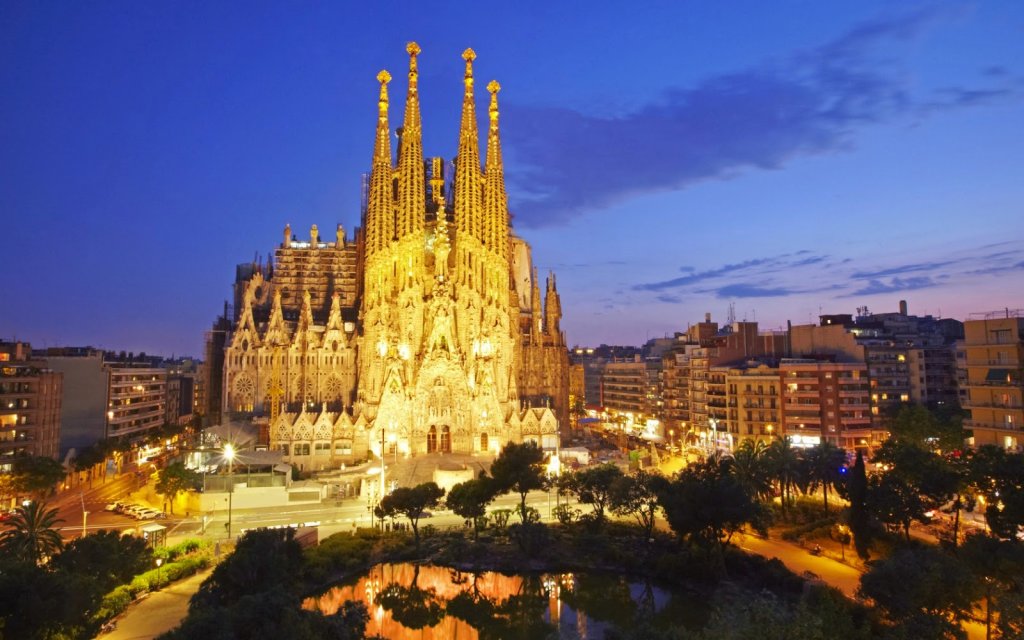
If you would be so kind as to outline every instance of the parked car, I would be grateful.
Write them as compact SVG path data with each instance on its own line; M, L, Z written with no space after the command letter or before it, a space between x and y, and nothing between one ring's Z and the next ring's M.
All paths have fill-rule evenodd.
M130 505L126 507L122 513L125 515L139 519L139 514L148 508L141 505Z

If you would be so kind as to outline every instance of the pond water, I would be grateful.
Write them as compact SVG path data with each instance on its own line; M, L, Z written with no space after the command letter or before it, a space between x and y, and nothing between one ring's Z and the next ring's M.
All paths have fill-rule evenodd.
M493 572L468 573L445 567L404 563L377 565L363 575L331 588L319 596L308 598L303 608L333 615L345 601L363 601L371 615L366 635L378 634L387 639L458 640L513 638L562 638L601 639L609 628L630 628L639 618L657 625L679 625L694 629L702 627L707 620L708 608L706 600L693 592L663 589L644 582L631 581L621 576L596 573L531 574L509 575Z

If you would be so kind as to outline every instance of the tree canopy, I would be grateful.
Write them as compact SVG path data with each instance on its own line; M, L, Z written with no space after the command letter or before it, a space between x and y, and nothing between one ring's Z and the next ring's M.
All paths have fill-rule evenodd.
M623 474L619 467L612 463L605 463L600 465L590 467L566 475L565 487L577 495L581 503L588 504L593 507L594 520L599 524L604 523L606 510L610 505L611 495L615 482L622 478Z
M437 506L446 491L433 482L426 482L413 487L401 487L396 489L390 494L384 497L377 509L377 514L381 517L392 517L396 515L403 515L408 519L412 528L417 546L419 542L418 522L426 510Z
M102 530L70 541L52 561L54 568L73 574L87 575L93 577L104 591L108 591L117 585L129 582L133 576L142 573L152 566L152 553L145 540L133 535L122 535L117 531Z
M545 477L543 468L544 452L535 442L530 441L522 443L507 443L491 466L491 475L499 493L514 492L520 494L520 518L525 522L527 518L526 496L531 491L543 489L545 485Z
M48 557L58 553L63 547L63 541L55 526L62 521L57 518L57 509L47 509L45 502L33 501L15 509L7 522L7 528L0 533L0 553L32 563L38 564Z
M11 475L14 489L20 493L24 493L39 497L48 496L65 475L63 465L51 458L42 456L19 456L13 459Z
M155 487L156 491L167 499L170 504L171 513L173 513L174 502L178 494L195 488L202 479L199 474L185 467L181 461L170 464L159 472L159 477Z
M677 535L702 547L723 550L733 534L748 523L763 531L764 513L762 508L730 472L731 460L713 456L703 462L690 465L683 469L675 479L662 488L659 498L670 526Z
M473 522L474 538L478 538L480 521L486 514L487 505L495 498L495 489L493 481L483 474L482 476L453 486L446 498L446 505L457 515Z

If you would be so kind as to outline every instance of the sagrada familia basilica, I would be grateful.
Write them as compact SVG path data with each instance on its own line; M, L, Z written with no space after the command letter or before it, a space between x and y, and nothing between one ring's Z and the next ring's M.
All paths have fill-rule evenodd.
M533 440L550 449L557 445L559 425L568 423L568 359L554 274L547 276L543 296L528 244L511 232L499 134L498 82L486 85L490 96L486 156L481 169L472 49L465 50L464 90L457 156L453 163L423 156L416 43L407 46L410 59L403 125L398 131L397 167L392 155L387 72L381 71L376 132L370 176L364 190L362 226L350 240L339 224L333 241L324 241L314 224L308 242L296 240L288 226L271 262L239 266L233 318L224 332L222 406L225 414L250 414L265 425L270 448L283 451L286 461L305 469L329 469L373 455L415 455L436 452L495 454L505 443Z

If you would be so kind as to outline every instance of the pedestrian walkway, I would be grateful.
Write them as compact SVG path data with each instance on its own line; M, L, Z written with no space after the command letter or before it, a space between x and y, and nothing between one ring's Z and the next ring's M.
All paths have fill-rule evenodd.
M133 604L120 616L116 619L116 629L112 632L98 635L104 640L149 640L177 627L187 614L190 597L198 590L200 585L212 573L212 567L195 575L170 585L162 590L152 593L144 599Z

